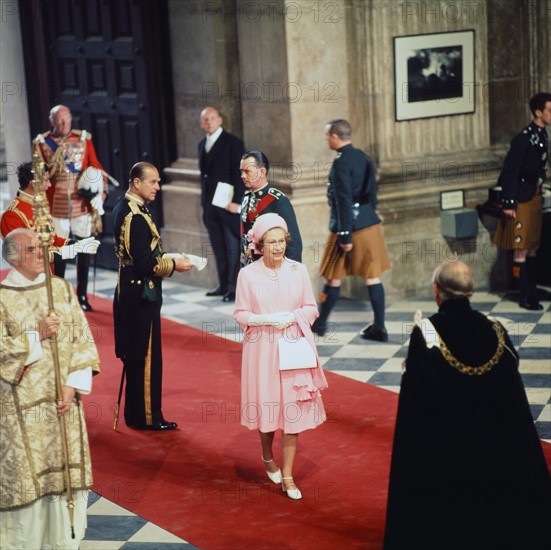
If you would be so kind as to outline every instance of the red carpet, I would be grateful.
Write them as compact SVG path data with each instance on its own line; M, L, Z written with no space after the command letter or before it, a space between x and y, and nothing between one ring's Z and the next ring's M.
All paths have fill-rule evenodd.
M113 431L113 419L122 363L114 357L111 301L92 296L91 301L95 311L88 316L102 359L102 373L94 379L93 393L84 399L91 444L96 492L205 550L259 549L380 549L382 545L392 438L398 395L327 372L330 388L323 393L329 420L319 428L300 435L295 477L304 495L303 501L291 502L264 474L257 434L241 427L238 421L241 345L169 321L163 320L164 365L164 413L166 418L180 422L180 429L171 433L130 431L121 419L118 430ZM551 446L543 443L547 459L551 465ZM279 435L275 444L276 458L281 459Z
M95 297L93 303L96 312L89 315L102 357L102 374L95 378L93 393L85 401L91 443L96 492L203 549L380 548L383 534L390 455L397 396L385 390L327 373L330 387L323 395L330 420L316 430L306 432L300 436L294 475L304 495L303 501L292 502L265 476L257 433L240 426L238 416L239 404L241 345L169 321L163 320L164 380L164 417L180 423L180 429L172 433L139 432L128 429L121 418L117 432L112 429L121 368L113 353L111 302ZM280 436L276 436L276 459L280 459Z

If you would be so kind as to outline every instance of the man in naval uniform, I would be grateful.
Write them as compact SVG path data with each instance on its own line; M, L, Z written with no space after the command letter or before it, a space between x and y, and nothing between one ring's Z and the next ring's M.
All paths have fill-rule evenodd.
M511 141L510 149L506 156L499 180L501 187L502 214L493 241L499 247L513 251L513 259L519 270L520 296L519 306L529 310L542 310L543 306L538 301L536 285L536 254L541 241L542 211L541 187L545 179L548 166L549 147L546 126L551 125L551 93L538 93L530 99L529 106L534 118L532 122Z
M61 236L67 238L71 235L80 239L89 237L98 233L101 222L98 212L102 212L103 195L97 195L92 199L78 193L78 181L82 173L89 167L97 168L102 173L103 169L97 157L90 133L85 130L72 130L72 113L65 105L57 105L51 109L49 118L52 125L52 130L38 135L33 142L33 153L39 154L48 167L53 184L48 193L53 222L57 232ZM88 255L81 255L76 259L77 279L77 294L80 305L85 312L92 310L87 298L89 259ZM56 265L56 274L63 277L65 269L65 262ZM107 179L103 177L103 188L107 190Z
M34 179L31 162L19 164L17 171L19 190L16 197L11 202L0 218L0 232L3 239L12 231L18 228L26 228L35 230L33 203L38 192ZM60 237L53 231L53 243L50 248L50 261L53 262L53 253L60 255L62 259L73 259L78 253L91 254L96 254L100 242L92 237L78 241ZM47 192L51 185L48 172L46 172L42 184L42 191Z
M0 476L2 483L0 494L0 547L5 548L51 548L78 549L85 532L88 491L93 485L89 446L81 396L91 392L93 374L99 372L99 356L87 322L69 282L53 276L51 284L55 313L49 312L44 270L43 248L35 231L18 227L5 238L2 249L3 258L13 267L0 285L0 327L2 335L0 350L0 397L2 405L0 417ZM65 421L74 512L75 538L71 538L71 525L66 496L65 460L59 418L63 414ZM60 371L61 401L57 399L56 390L55 347L58 355Z
M246 265L261 256L254 254L250 245L251 241L248 235L258 215L269 213L276 213L286 221L291 239L286 250L286 257L292 260L300 262L302 257L302 241L295 213L292 205L288 198L279 190L270 185L267 178L269 170L269 161L262 151L252 150L245 153L241 160L240 167L241 177L247 190L244 195L241 207L242 264Z
M161 431L174 430L178 424L164 420L161 407L162 387L162 358L160 316L162 301L162 279L171 276L175 271L182 272L191 269L192 265L188 258L180 254L167 254L163 251L159 232L146 205L146 201L153 201L160 188L158 171L151 163L139 162L130 170L129 189L113 209L113 228L115 243L115 252L119 260L119 275L113 303L115 334L115 353L123 362L126 385L124 415L127 426L136 429Z
M203 210L203 220L208 232L212 250L215 256L219 282L217 288L206 293L207 296L222 296L222 302L233 302L235 298L235 291L240 261L240 229L239 208L243 197L244 189L239 172L239 164L244 151L243 141L222 128L222 119L218 111L212 107L206 107L200 114L200 124L207 134L198 144L199 165L201 173L201 203ZM223 207L212 204L219 182L230 184L233 188L233 194Z

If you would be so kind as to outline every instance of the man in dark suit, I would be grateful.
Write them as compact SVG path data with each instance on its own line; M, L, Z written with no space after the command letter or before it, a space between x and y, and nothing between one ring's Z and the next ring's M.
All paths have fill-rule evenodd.
M233 302L235 298L235 290L240 258L240 228L239 211L244 191L239 169L240 161L244 151L243 141L222 129L222 119L218 111L212 107L207 107L201 112L200 124L207 134L199 143L198 148L199 165L201 174L201 203L203 210L203 220L208 232L213 252L215 256L219 282L218 287L206 293L207 296L223 296L223 302ZM213 205L213 199L219 183L225 183L233 186L233 195L227 198L227 204Z

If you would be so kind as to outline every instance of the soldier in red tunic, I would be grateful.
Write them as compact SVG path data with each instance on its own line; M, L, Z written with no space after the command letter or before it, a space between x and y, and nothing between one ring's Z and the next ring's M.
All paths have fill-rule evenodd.
M102 205L105 195L99 194L92 198L79 194L79 177L89 167L94 167L103 173L103 169L97 158L90 134L85 130L75 130L71 128L72 120L71 112L66 106L56 105L50 112L50 119L52 130L38 135L33 142L33 152L39 154L49 168L53 184L48 193L53 221L59 235L66 237L86 238L98 233L100 229L93 221L102 219L97 215L103 212ZM77 274L77 296L83 310L88 311L92 309L87 298L87 291L89 260L88 255L80 255L76 260ZM64 276L64 264L58 268L56 265L56 275ZM103 189L107 190L107 179L101 175L103 182Z
M31 162L19 164L17 171L18 181L20 186L16 197L11 202L0 217L0 232L3 239L16 228L25 228L36 230L34 220L33 202L37 193ZM53 243L50 249L50 261L53 261L53 253L57 254L63 259L73 259L78 253L95 254L100 242L92 238L76 241L58 236L54 231ZM51 185L47 171L42 184L42 190L47 192Z

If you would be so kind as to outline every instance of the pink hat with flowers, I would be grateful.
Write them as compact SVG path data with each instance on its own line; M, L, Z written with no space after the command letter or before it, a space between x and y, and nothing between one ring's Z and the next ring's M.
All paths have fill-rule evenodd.
M249 248L253 249L256 254L264 254L258 247L258 244L267 231L276 228L281 228L288 234L288 228L284 219L276 213L268 213L259 216L256 220L251 230L247 234L249 241L250 241Z

